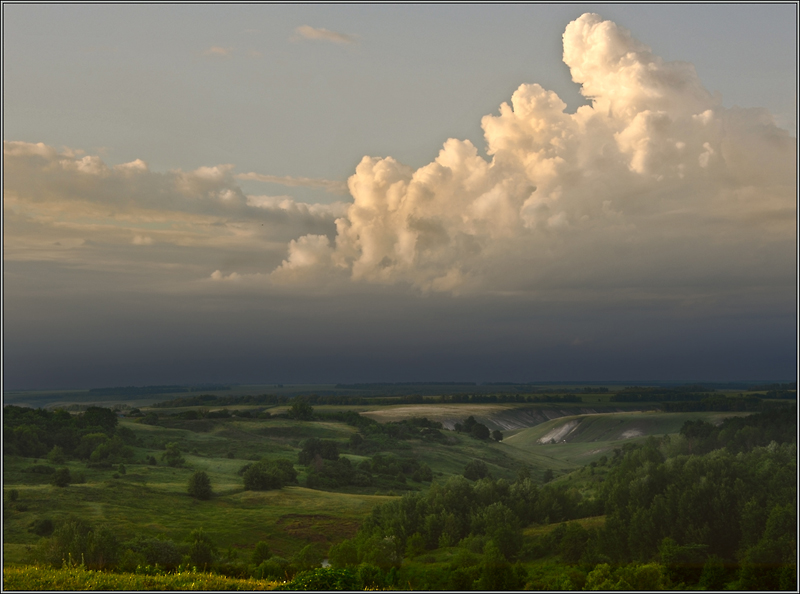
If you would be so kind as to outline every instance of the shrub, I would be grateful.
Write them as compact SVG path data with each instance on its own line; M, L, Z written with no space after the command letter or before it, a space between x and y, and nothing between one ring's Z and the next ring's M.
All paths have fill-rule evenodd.
M206 568L212 564L217 557L218 551L216 546L208 535L202 528L198 528L189 534L190 545L188 554L189 560L192 564L198 567Z
M70 472L68 468L62 468L57 470L54 474L52 481L52 485L59 487L65 487L70 484L71 480Z
M193 497L202 500L206 500L210 498L212 494L211 482L206 472L202 471L196 471L190 478L188 484L188 494Z
M171 540L163 538L147 538L139 536L127 544L133 553L141 556L144 560L141 565L158 566L168 570L174 570L180 565L182 556L179 546Z
M161 459L166 461L169 466L174 467L184 466L185 460L182 456L177 444L177 443L172 442L166 444L164 453L162 454Z
M38 519L30 524L29 531L34 533L40 536L50 536L54 530L54 526L52 520L48 518Z
M289 578L289 562L284 558L276 556L273 556L263 562L255 569L253 576L256 579L277 579L284 580Z
M302 465L309 465L318 456L323 459L333 461L338 460L339 456L338 446L336 442L328 440L321 440L317 438L310 438L304 442L301 452L298 455L298 462Z
M358 564L358 551L356 546L351 540L345 539L341 543L332 545L329 551L328 557L331 565L336 568L341 568L354 566Z
M304 400L300 398L296 398L288 410L289 416L297 420L311 420L313 416L313 407Z
M474 481L484 478L490 474L488 468L484 462L476 459L467 464L464 470L463 476L468 479Z
M275 460L270 462L263 460L254 464L248 464L242 468L243 472L244 488L250 491L268 491L272 489L279 489L285 485L290 484L297 483L297 472L290 460Z
M345 569L319 568L298 574L292 581L287 584L280 586L275 589L284 590L309 590L320 591L347 590L351 591L356 590L363 589L362 583L358 576L351 570Z
M256 566L260 565L263 561L267 560L272 557L272 553L267 543L263 541L259 541L256 545L251 557L251 562Z
M292 564L296 570L301 572L313 569L319 567L322 561L322 557L313 545L309 544L304 547L296 554L292 557Z
M28 468L28 472L39 474L54 474L57 470L51 466L43 465L36 465Z
M57 445L54 445L51 451L47 454L47 459L54 464L62 464L66 461L66 457L62 448Z
M472 428L470 432L473 437L484 440L490 438L490 431L487 426L480 423L476 423Z
M120 552L120 545L114 533L105 527L96 528L79 518L70 517L62 525L55 529L51 538L41 544L35 553L36 558L57 567L61 567L64 562L83 562L89 569L101 569L115 565L119 558Z

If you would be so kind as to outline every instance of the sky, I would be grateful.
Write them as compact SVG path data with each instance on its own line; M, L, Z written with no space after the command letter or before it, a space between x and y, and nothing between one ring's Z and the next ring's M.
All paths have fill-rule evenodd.
M152 384L442 381L741 380L791 379L797 372L797 133L797 4L534 5L31 5L3 4L3 388L50 389Z

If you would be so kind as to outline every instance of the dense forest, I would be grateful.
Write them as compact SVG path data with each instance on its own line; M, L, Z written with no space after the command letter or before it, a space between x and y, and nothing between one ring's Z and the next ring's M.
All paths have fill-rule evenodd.
M702 421L687 423L681 433L688 439L676 448L669 439L650 438L642 445L627 444L606 462L609 471L594 498L588 499L564 485L539 487L523 476L513 483L485 478L473 483L457 476L423 494L412 494L375 509L354 539L331 550L331 564L344 567L370 562L388 571L404 556L415 558L430 550L457 544L461 550L449 567L426 571L424 565L410 565L394 573L397 583L409 583L417 589L514 589L529 585L549 588L561 578L577 589L586 586L621 589L651 589L698 586L709 589L795 589L796 557L796 425L794 409L728 419L719 428ZM520 562L541 557L556 549L560 552L564 572L543 582L530 582ZM585 530L579 523L561 523L557 530L523 544L522 526L557 523L605 513L605 527Z

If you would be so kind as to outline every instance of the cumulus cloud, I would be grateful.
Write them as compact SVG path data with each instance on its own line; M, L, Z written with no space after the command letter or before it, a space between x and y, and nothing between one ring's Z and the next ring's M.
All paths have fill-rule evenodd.
M323 28L316 28L306 25L295 28L295 32L299 37L307 39L326 41L343 44L353 44L357 42L357 38L352 35L336 32Z
M660 286L746 286L792 274L795 236L795 139L777 126L765 110L727 108L702 85L691 63L665 62L623 28L594 14L585 14L568 25L563 36L563 58L582 93L592 102L570 114L557 94L536 84L522 84L496 114L482 118L488 160L468 141L448 139L434 162L415 170L391 158L364 157L347 183L354 201L336 223L336 238L311 234L289 242L288 256L272 275L283 277L318 276L320 268L342 271L355 281L386 284L404 283L426 291L531 291L575 287L627 287L649 292Z
M210 276L211 281L221 281L219 282L228 281L236 281L241 279L241 275L235 272L233 272L226 276L219 270L215 270Z
M191 171L154 172L141 160L110 166L97 156L70 149L59 149L40 143L4 141L3 211L4 217L4 260L62 260L88 268L112 261L121 266L152 265L154 269L165 265L165 250L173 249L169 258L180 257L197 276L206 277L223 262L228 266L238 266L237 275L256 274L277 266L286 255L286 242L306 234L335 236L335 218L345 215L347 205L340 202L324 205L297 203L291 197L247 196L241 191L231 164L201 167ZM224 280L236 279L228 273Z

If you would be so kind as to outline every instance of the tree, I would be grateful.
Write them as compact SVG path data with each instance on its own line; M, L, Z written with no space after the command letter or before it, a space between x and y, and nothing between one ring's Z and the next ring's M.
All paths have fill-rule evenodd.
M310 438L304 442L301 452L298 455L298 462L302 465L309 465L318 456L323 459L335 461L339 458L338 444L334 441L328 440L321 440L317 438Z
M118 560L121 550L117 536L107 527L95 528L83 520L75 517L69 517L53 532L53 537L45 541L40 545L37 555L39 559L60 568L64 562L84 563L90 569L102 569L109 566L113 566Z
M313 544L308 544L292 557L292 564L298 572L309 570L316 567L319 567L322 561L322 556Z
M502 441L503 437L502 432L498 430L494 430L491 435L494 440L498 442Z
M352 540L345 539L341 543L332 545L329 551L328 556L330 564L335 568L342 568L356 566L358 563L358 551L356 546Z
M471 435L475 438L484 440L490 438L490 431L486 425L479 423L475 423L470 431Z
M59 487L65 487L69 485L71 481L71 476L68 468L59 468L54 474L52 482L53 485Z
M191 563L198 567L206 568L213 563L217 556L218 551L216 546L208 535L202 528L198 528L190 533L190 538L189 558Z
M202 471L196 471L190 478L188 484L188 493L189 495L198 499L205 500L209 499L212 494L211 482L206 472Z
M489 475L489 471L488 468L484 462L476 459L468 463L464 469L463 476L468 479L475 481L483 478Z
M474 582L474 589L487 591L488 590L514 590L519 589L522 585L520 578L513 569L511 565L505 558L496 544L491 539L487 544L484 551L484 555L480 565L480 577Z
M299 420L307 421L312 419L313 415L313 407L301 398L296 398L290 407L288 412L290 417Z
M171 442L166 444L164 453L162 454L161 459L166 461L169 466L174 467L180 467L185 463L185 459L181 455L178 444L174 442Z
M259 541L256 545L251 558L252 563L257 566L272 557L272 553L268 545L265 541Z
M116 428L118 423L117 414L112 410L107 408L97 407L89 407L80 418L80 424L86 428L95 427L99 428L105 433L111 436Z
M280 489L286 484L297 484L297 474L290 460L280 459L273 461L269 461L263 460L259 462L245 466L243 474L244 486L246 490L265 490Z
M50 462L54 464L63 464L66 460L63 448L55 444L50 452L49 452L47 457Z
M244 487L247 490L263 491L283 488L283 484L278 474L271 469L260 463L250 465L243 475Z

